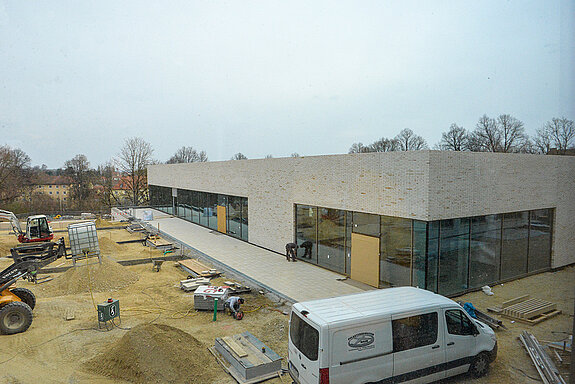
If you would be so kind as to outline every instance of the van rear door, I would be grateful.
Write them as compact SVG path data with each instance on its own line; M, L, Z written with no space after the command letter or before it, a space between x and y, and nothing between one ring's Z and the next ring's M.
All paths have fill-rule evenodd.
M436 311L426 313L392 316L393 347L394 371L393 369L394 382L411 383L427 383L444 378L445 374L443 367L445 360L445 349L443 339L443 329L439 328L440 314Z
M319 327L308 319L302 316L297 311L292 311L289 330L289 346L288 353L289 365L288 367L291 375L299 384L316 384L320 383L319 345L320 339Z

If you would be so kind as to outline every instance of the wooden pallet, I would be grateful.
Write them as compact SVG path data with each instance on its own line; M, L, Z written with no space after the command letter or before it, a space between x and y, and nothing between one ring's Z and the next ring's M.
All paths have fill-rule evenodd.
M500 314L505 317L527 324L533 325L555 316L562 312L556 308L556 304L541 299L531 298L527 295L525 295L520 297L503 303Z

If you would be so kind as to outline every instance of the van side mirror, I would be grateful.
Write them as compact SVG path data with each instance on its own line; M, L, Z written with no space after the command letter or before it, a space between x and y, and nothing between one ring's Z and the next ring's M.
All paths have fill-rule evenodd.
M476 325L472 325L472 332L473 336L476 336L480 334L479 330L478 330Z

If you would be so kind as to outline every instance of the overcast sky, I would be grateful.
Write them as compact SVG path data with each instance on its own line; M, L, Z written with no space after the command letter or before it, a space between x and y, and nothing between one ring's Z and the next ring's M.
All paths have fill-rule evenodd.
M453 122L472 130L480 116L508 113L523 121L529 135L553 117L575 118L575 2L566 0L518 1L380 1L222 1L216 0L138 1L38 1L0 0L0 143L23 149L33 159L31 163L56 168L77 154L84 153L94 167L116 156L126 137L139 136L152 144L156 160L165 161L182 145L206 151L210 160L227 160L240 151L250 158L289 156L293 151L303 155L346 153L353 142L370 143L382 137L394 137L402 128L410 128L433 146Z

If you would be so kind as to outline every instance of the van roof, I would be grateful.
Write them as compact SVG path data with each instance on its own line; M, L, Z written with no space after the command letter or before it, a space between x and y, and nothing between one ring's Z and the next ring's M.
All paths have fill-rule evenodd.
M406 312L448 304L453 305L454 301L445 297L426 290L413 287L399 287L395 288L379 289L371 291L324 299L302 302L294 304L293 308L300 312L304 310L309 312L309 317L313 317L316 322L325 324L355 320L359 318L372 317L388 317L399 312Z

